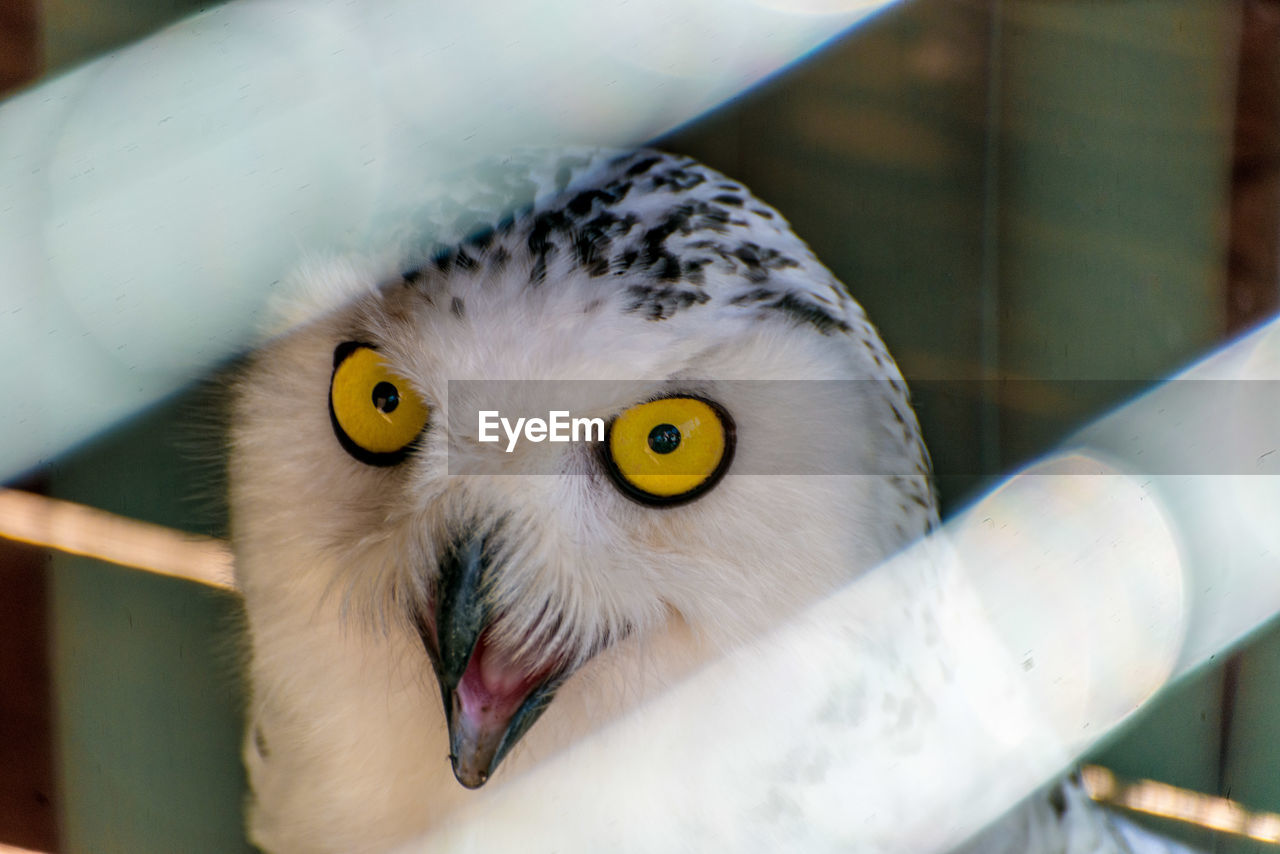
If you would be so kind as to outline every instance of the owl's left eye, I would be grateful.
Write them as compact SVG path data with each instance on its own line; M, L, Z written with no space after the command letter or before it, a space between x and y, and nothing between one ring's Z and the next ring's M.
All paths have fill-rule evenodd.
M732 460L735 437L733 421L722 407L702 398L674 396L655 400L632 407L619 414L609 426L605 452L608 470L623 493L643 504L666 505L686 502L703 494L715 485Z
M404 378L394 373L372 346L348 341L335 350L335 366L331 380L329 404L332 425L340 443L353 457L369 465L388 466L402 461L424 429L429 417L429 409Z

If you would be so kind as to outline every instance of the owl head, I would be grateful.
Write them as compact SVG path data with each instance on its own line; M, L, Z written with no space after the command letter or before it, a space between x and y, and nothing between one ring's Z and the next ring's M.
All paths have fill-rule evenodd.
M857 304L774 211L737 184L686 158L642 152L615 160L590 181L394 274L379 276L339 263L311 272L351 291L347 303L262 348L238 384L232 441L232 521L238 572L251 623L254 733L248 759L263 827L286 812L307 774L316 779L309 797L341 801L337 755L388 779L426 780L416 764L446 766L465 788L481 787L544 711L549 735L559 708L577 725L633 698L656 673L660 681L757 632L873 564L934 522L924 449L898 371ZM427 784L405 782L407 802Z

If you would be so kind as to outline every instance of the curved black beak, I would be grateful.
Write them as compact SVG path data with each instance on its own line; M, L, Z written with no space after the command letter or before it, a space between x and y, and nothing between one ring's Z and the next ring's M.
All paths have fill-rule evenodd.
M491 607L485 596L491 557L496 541L492 528L482 533L471 527L452 539L441 560L434 598L434 613L418 619L418 629L438 677L449 731L450 758L456 779L466 788L478 788L487 781L512 746L518 741L543 712L566 675L557 669L530 674L526 680L492 693L480 665L482 657L495 655L486 649L486 632L492 620Z

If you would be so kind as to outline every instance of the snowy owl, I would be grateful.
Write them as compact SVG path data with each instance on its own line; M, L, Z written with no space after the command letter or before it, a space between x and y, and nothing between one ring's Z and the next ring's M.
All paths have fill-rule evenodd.
M230 475L233 546L252 640L245 756L252 793L248 822L253 841L272 853L381 851L432 827L472 799L842 584L929 530L937 520L926 451L899 371L859 305L774 210L736 182L688 158L643 151L611 159L524 210L408 267L370 276L342 265L317 273L352 289L347 302L261 349L243 374L234 406Z

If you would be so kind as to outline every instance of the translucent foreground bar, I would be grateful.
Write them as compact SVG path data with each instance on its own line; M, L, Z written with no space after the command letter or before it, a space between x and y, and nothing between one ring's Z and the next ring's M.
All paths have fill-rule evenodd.
M590 0L451 2L404 0L346 3L299 0L239 0L213 9L0 104L0 387L6 400L0 424L0 479L8 479L181 387L253 342L264 304L303 254L351 250L380 256L453 221L422 221L423 206L469 207L491 216L523 198L519 188L476 187L466 167L523 146L633 146L696 116L803 55L889 0Z
M1238 381L1246 401L1249 380L1280 378L1280 326L1273 324L1084 431L1065 453L1022 472L929 539L858 580L793 623L715 665L526 774L481 792L470 811L403 851L665 851L924 852L948 850L1059 772L1167 683L1233 643L1280 609L1280 452L1280 412L1197 408L1194 381ZM1187 470L1187 462L1211 457L1227 442L1257 461L1257 474L1149 475L1147 471Z

